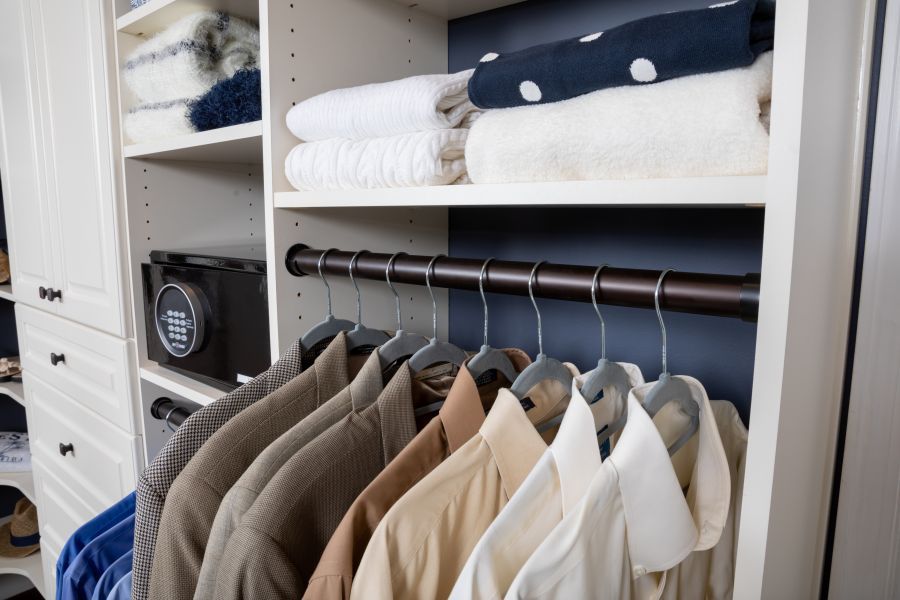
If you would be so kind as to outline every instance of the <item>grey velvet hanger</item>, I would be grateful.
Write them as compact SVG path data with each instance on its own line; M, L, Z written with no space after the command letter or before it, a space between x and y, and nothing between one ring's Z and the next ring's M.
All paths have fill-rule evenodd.
M488 307L484 291L484 282L489 264L495 259L490 258L485 261L482 267L479 279L479 290L483 304L484 316L484 333L483 344L480 350L467 364L467 368L473 379L477 380L488 372L495 371L503 375L511 383L517 378L518 373L507 354L501 350L492 348L488 343Z
M596 270L592 281L591 293L593 306L601 325L601 357L596 368L586 374L581 391L584 398L591 404L604 400L602 394L605 388L613 388L619 397L626 398L632 387L627 372L620 364L607 360L605 321L598 306L596 293L599 283L599 277L603 269L609 265L603 264ZM623 407L622 415L597 434L600 445L623 428L627 420L627 407Z
M668 449L670 456L674 455L699 429L699 423L700 407L695 400L687 383L670 375L667 368L667 334L660 307L659 297L664 278L675 269L668 269L661 274L656 287L654 297L655 307L661 330L662 344L662 372L658 381L645 397L643 405L648 414L653 418L668 402L676 402L684 413L690 417L690 423L687 429Z
M431 285L431 275L435 264L438 259L446 255L437 255L430 262L426 270L426 285L432 300L433 308L433 336L426 345L415 353L409 360L409 367L413 373L417 373L433 365L440 363L450 363L460 368L468 356L463 350L448 342L438 341L437 336L437 309L435 297Z
M349 275L352 283L356 291L357 301L357 322L351 331L347 333L347 351L349 352L363 348L378 347L391 338L383 331L369 328L363 325L362 320L361 295L359 288L354 275L354 270L360 256L368 251L363 250L354 254L349 263Z
M398 256L407 254L402 251L391 256L385 271L385 278L388 285L395 297L397 322L397 328L395 336L378 348L381 367L383 371L395 363L412 356L419 350L427 345L427 340L422 336L411 332L407 332L402 329L401 302L399 295L390 279L390 275L394 262Z
M543 381L559 381L570 391L573 379L572 373L561 362L546 355L543 350L543 338L541 314L533 293L533 285L538 269L545 261L541 261L535 264L530 275L528 285L529 295L536 313L537 321L539 353L535 361L521 372L510 388L512 392L520 401L525 399L534 386Z
M342 319L338 319L334 318L331 294L331 289L329 284L323 273L323 266L326 256L337 249L331 248L323 252L320 256L317 266L319 276L326 288L327 306L327 312L324 320L311 328L301 338L300 343L303 350L308 351L325 340L332 338L342 331L351 331L356 324L350 320Z

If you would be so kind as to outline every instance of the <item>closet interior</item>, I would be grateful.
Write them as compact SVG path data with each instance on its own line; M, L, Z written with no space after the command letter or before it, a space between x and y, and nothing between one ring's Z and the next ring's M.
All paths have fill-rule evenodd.
M43 573L31 576L40 591L53 595L56 557L77 526L126 495L186 417L265 369L328 314L392 333L399 328L477 352L486 339L495 348L519 347L533 358L541 352L588 372L603 354L639 366L648 382L665 370L697 378L712 398L731 401L749 432L734 580L736 598L807 597L818 587L849 306L863 143L873 0L780 2L775 16L766 168L748 175L690 173L560 181L539 180L365 189L310 189L287 175L285 162L300 141L285 121L290 109L324 92L422 75L457 73L522 49L572 38L591 43L605 31L644 16L735 4L701 0L87 0L18 1L6 10L27 34L1 28L39 68L0 63L36 99L6 94L0 108L28 115L16 124L5 119L6 135L34 141L19 154L0 148L0 165L13 174L2 190L41 201L12 203L13 286L0 284L0 319L15 319L28 374L23 384L0 382L0 393L22 404L42 425L37 498L54 504L41 528ZM259 101L252 120L204 129L184 116L163 72L153 73L160 85L142 91L131 78L149 62L134 54L144 43L201 13L216 15L211 28L258 26ZM217 270L215 282L240 280L246 304L215 301L230 329L208 339L244 349L227 355L228 371L202 357L180 362L202 335L182 299L160 302L166 281L199 267ZM74 180L91 199L78 213L52 178ZM55 168L46 177L32 169L28 156L44 156ZM52 119L41 114L64 114L67 136L54 137ZM179 110L177 123L140 119ZM56 441L74 443L81 454L56 453ZM67 359L60 368L46 360L62 348ZM66 82L80 91L68 110ZM93 139L92 152L84 152L73 140ZM631 146L653 148L651 134ZM541 97L523 82L522 98ZM91 23L68 32L65 21ZM645 71L632 71L635 81L650 81ZM604 323L591 308L594 291ZM478 284L484 283L488 320Z

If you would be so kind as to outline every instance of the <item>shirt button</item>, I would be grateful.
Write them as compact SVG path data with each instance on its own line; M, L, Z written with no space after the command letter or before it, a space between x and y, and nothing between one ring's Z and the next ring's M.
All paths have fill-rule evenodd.
M647 573L647 569L643 567L635 567L633 570L634 577L642 577L646 575Z

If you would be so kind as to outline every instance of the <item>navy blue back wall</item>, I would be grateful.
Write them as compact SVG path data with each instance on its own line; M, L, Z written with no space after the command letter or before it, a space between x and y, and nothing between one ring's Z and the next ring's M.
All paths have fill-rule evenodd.
M755 209L560 208L454 208L450 210L450 254L478 258L494 256L505 259L595 265L609 263L615 266L656 269L671 267L687 271L739 274L760 271L764 211ZM568 37L599 31L633 19L670 10L706 7L712 0L534 0L452 21L449 27L449 68L452 72L472 67L488 51L505 52ZM698 377L712 398L734 401L746 423L749 414L756 332L755 325L732 319L665 313L669 336L669 371ZM600 353L599 324L589 304L542 300L545 351L551 356L576 363L583 372L595 366ZM638 363L648 380L655 380L660 370L660 336L655 314L650 310L602 307L607 321L607 342L609 359ZM495 347L517 346L534 355L537 350L535 317L528 298L491 295L488 299L491 311L490 343ZM453 290L450 297L451 340L459 346L476 350L481 344L481 304L477 293Z

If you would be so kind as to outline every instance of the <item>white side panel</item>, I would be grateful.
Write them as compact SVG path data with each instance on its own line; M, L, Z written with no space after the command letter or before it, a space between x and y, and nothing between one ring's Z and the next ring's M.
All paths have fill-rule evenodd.
M127 332L118 256L115 166L111 147L114 135L111 127L104 40L104 15L100 2L92 0L40 0L33 4L39 16L36 25L37 43L41 46L43 59L40 66L47 166L53 184L49 190L53 211L53 236L60 267L55 287L64 291L59 307L60 315L123 337Z
M829 594L831 598L891 599L900 597L900 409L900 381L897 364L900 353L900 210L900 173L896 167L900 162L900 1L890 0L886 15L879 97L856 346L838 510Z
M735 599L802 599L817 597L820 583L848 327L858 215L873 1L849 2L842 0L779 2L776 29L770 159L767 192L761 294L748 453L736 567Z
M38 287L53 288L54 277L50 213L43 162L43 146L36 84L37 80L31 21L32 5L28 0L8 0L0 3L0 173L10 249L13 287L20 301L55 313L58 305L39 298Z

